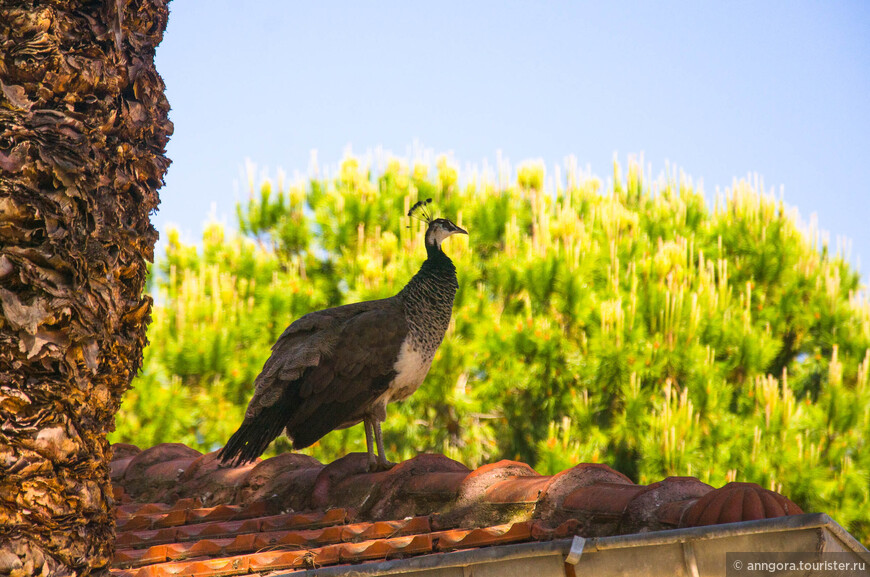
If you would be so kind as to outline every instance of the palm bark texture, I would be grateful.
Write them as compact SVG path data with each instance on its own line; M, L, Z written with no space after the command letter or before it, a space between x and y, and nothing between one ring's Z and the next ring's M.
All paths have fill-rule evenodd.
M152 300L142 294L157 235L149 219L169 163L164 149L172 129L162 80L154 68L154 53L167 23L168 9L164 0L101 0L86 2L57 0L46 2L0 2L0 574L83 575L105 573L113 553L114 529L109 471L110 448L106 438L123 395L140 365Z

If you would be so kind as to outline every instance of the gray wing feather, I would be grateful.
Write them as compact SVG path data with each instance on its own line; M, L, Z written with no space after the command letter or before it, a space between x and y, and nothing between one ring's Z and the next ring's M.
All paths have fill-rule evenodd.
M255 381L255 390L245 414L246 419L256 417L264 408L274 405L281 397L287 384L296 381L310 368L319 366L324 359L331 358L341 335L341 326L350 319L366 311L381 308L391 308L393 298L351 304L306 314L295 321L287 328L272 347L272 353ZM302 383L300 393L304 398L322 390L332 381L333 371L317 371L316 378L308 379Z
M336 355L326 358L317 366L310 369L299 383L299 404L295 407L286 427L289 436L296 442L300 428L306 432L315 429L323 434L333 429L352 425L360 420L371 405L385 390L395 374L394 366L399 350L409 330L400 306L394 302L387 306L361 312L345 321L337 331Z

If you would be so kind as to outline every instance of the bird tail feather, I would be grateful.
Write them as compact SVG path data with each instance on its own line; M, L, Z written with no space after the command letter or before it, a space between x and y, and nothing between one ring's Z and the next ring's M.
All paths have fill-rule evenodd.
M287 418L281 418L283 412L280 407L274 406L265 409L254 418L246 418L236 432L231 436L226 445L218 454L222 463L232 462L232 466L236 467L253 461L259 457L273 440L280 435Z

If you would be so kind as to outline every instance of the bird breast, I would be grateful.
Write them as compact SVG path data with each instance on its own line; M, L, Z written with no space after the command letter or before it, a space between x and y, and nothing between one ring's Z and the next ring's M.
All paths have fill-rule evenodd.
M389 387L390 400L404 400L419 388L430 368L434 355L427 355L422 352L422 347L417 347L411 338L407 338L402 345L397 359L394 365L396 375Z

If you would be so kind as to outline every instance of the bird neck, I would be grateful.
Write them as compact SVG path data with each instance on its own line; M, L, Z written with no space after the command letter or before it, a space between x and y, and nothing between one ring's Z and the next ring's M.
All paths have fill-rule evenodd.
M430 244L426 243L427 254L427 258L422 265L419 271L415 277L422 275L426 277L452 278L455 283L456 277L456 269L450 258L445 254L437 244Z
M449 324L455 295L458 289L458 284L455 266L447 255L436 246L431 248L427 245L428 258L424 262L419 270L400 293L413 342L427 355L434 355L435 350L440 343Z
M426 242L425 246L427 251L427 261L435 259L444 258L450 261L450 260L442 250L438 244L434 242Z

